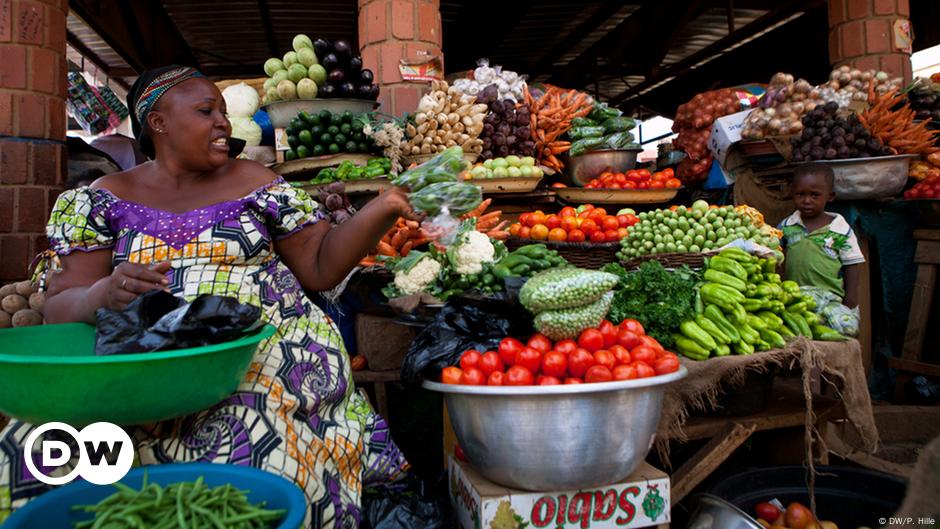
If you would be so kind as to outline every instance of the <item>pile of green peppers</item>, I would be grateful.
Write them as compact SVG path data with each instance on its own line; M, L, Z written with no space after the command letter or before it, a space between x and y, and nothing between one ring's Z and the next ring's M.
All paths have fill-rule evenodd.
M340 165L334 168L325 168L319 171L315 177L309 181L308 185L315 185L328 184L334 182L344 182L356 180L373 179L387 175L391 169L391 161L387 158L372 158L365 165L360 166L348 160L340 163Z

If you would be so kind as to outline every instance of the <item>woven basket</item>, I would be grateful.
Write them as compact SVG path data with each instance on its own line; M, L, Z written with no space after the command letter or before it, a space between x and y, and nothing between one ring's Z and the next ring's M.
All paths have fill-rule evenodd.
M679 268L684 265L694 269L704 268L706 256L714 255L717 252L710 252L706 253L670 253L642 256L623 263L624 268L628 270L633 270L639 268L643 263L653 260L660 262L666 268Z
M557 251L559 255L575 266L588 269L600 269L605 265L617 261L616 255L621 246L619 242L599 243L578 243L541 241L511 237L506 240L507 249L514 250L523 246L540 243L545 244L547 248Z

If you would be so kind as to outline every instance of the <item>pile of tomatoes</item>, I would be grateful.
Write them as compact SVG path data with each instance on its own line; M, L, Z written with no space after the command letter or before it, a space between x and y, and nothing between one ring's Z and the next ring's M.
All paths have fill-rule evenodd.
M588 242L601 243L619 241L628 235L628 228L639 222L638 217L631 211L616 215L611 215L603 208L597 208L587 203L576 209L570 206L562 208L558 214L547 214L540 210L520 215L519 222L512 224L509 229L510 235L524 239L545 240L559 242Z
M673 168L668 168L662 171L651 173L646 169L631 170L624 173L604 172L598 177L588 182L584 187L588 188L609 189L662 189L666 188L675 189L681 187L682 183L679 179L675 178Z
M525 344L514 338L505 338L499 343L498 350L482 352L470 349L462 354L459 367L448 367L442 370L441 381L447 384L505 386L547 385L593 383L626 380L656 376L674 372L679 369L679 359L676 354L666 351L654 338L647 336L641 324L634 319L626 319L618 326L605 319L598 327L584 330L576 341L569 339L554 343L542 334L535 334Z
M905 199L935 199L940 198L940 178L931 178L918 183L903 194Z

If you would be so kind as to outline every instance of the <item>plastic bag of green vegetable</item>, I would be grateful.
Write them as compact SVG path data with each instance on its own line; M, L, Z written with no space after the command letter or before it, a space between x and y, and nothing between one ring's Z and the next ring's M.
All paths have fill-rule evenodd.
M618 132L605 136L605 144L607 148L614 149L627 149L634 145L635 138L633 134L629 132Z
M609 107L607 104L595 100L593 108L587 117L598 122L601 122L609 118L618 117L622 115L622 111L618 109Z
M574 127L568 131L568 136L573 140L578 140L586 138L599 137L605 135L605 128L602 126L586 126L584 127Z
M433 217L442 213L446 209L451 216L460 216L476 208L482 201L482 195L481 188L473 184L458 182L438 182L422 187L419 191L409 194L409 199L415 210L425 213Z
M601 125L604 129L606 133L623 132L631 130L636 126L636 122L632 118L620 116L608 118L601 123Z
M598 122L589 118L583 117L577 117L571 120L571 124L573 128L580 127L585 127L598 126L599 124Z
M599 149L604 147L606 143L605 137L593 137L579 140L572 143L569 152L570 156L577 156L589 151Z
M392 180L393 185L410 189L413 193L421 190L427 186L441 183L456 182L459 174L466 170L469 166L461 147L450 147L423 164L402 173Z

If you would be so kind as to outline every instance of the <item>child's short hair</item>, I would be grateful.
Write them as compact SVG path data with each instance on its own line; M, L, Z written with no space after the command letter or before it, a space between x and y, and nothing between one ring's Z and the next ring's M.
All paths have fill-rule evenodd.
M822 163L811 163L798 165L793 174L792 181L794 183L804 178L813 177L819 177L823 178L830 190L834 188L834 173L832 169L828 164Z

